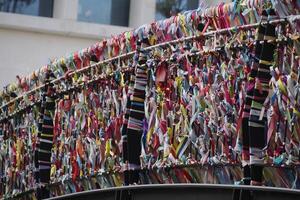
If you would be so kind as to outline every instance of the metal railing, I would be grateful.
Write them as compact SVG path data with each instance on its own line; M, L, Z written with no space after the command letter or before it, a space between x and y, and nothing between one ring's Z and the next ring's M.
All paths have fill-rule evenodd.
M58 197L51 198L48 200L62 200L69 199L76 200L83 199L94 200L99 199L104 200L121 200L125 199L144 200L177 200L181 199L192 200L237 200L248 199L257 200L261 199L268 200L291 199L295 200L300 198L300 190L269 187L250 186L234 185L212 184L153 184L151 185L141 185L127 186L115 188L93 190L89 191L70 194Z

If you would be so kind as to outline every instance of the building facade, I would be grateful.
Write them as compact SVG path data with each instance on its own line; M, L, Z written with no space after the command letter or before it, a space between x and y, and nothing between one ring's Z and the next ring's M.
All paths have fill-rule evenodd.
M67 55L72 52L89 46L104 38L109 38L113 35L127 31L146 23L150 23L156 20L162 19L180 11L197 8L199 4L199 0L0 0L0 87L3 87L16 79L16 75L23 75L28 74L33 71L50 62L51 59ZM217 0L211 1L202 1L208 6L219 3Z

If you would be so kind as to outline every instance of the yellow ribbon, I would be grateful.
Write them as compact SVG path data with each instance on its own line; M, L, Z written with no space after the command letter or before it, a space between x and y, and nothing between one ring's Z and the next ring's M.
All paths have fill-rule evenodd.
M285 86L284 85L284 84L280 78L277 82L278 84L279 90L285 95L287 95L287 90Z
M106 157L108 157L110 155L111 143L111 139L109 139L106 141L105 152Z

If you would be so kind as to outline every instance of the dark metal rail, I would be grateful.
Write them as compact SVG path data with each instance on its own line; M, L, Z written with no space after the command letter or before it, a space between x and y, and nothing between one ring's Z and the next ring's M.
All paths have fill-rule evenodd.
M291 199L292 200L300 199L300 190L268 187L246 186L227 185L217 184L165 184L161 185L157 184L151 185L145 185L127 186L115 188L103 189L75 193L48 199L51 200L65 200L67 199L78 200L82 199L93 200L99 199L104 200L171 200L180 200L184 199L189 200L236 200L249 199L249 194L251 194L251 200L277 200L282 199L287 200Z

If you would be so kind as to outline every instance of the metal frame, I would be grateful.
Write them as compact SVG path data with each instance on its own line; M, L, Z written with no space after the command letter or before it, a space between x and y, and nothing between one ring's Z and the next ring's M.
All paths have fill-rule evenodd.
M267 187L257 186L235 185L213 184L153 184L149 185L136 185L94 190L70 194L57 197L49 198L49 200L76 199L87 199L91 200L96 199L116 199L115 197L129 192L134 198L131 199L149 199L155 197L155 200L166 199L179 199L190 197L191 195L197 197L197 199L222 199L219 197L223 197L222 200L228 199L228 197L232 197L234 192L239 191L251 191L256 199L264 198L265 200L272 199L274 200L281 199L284 195L285 199L293 199L300 196L300 190L289 189L283 188ZM186 191L179 196L174 196L181 190ZM200 198L205 196L210 198Z

